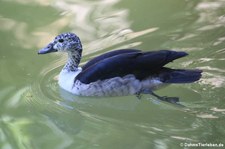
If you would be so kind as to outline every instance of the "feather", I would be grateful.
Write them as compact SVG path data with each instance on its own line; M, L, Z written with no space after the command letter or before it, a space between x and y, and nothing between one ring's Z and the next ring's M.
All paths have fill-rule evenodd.
M189 83L194 82L200 79L202 75L201 76L202 70L194 69L195 70L181 69L174 69L166 68L162 70L159 74L159 78L160 78L162 82L167 83Z
M82 70L84 70L93 65L97 63L98 63L98 62L110 57L121 54L130 53L137 52L141 52L140 50L134 49L120 49L122 50L117 50L109 52L106 53L96 57L93 59L92 59L83 66L82 65Z
M86 84L100 80L109 79L109 78L118 77L122 77L129 74L133 74L138 78L143 78L152 74L159 72L163 67L163 66L172 61L179 58L183 57L187 55L187 53L167 50L161 50L159 51L143 52L139 51L133 52L126 52L105 58L103 60L97 59L98 60L95 64L91 65L81 72L76 78L76 80L78 80Z

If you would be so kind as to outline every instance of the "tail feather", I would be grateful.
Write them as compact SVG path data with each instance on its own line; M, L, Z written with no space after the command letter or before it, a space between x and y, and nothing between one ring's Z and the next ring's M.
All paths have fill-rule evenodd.
M201 77L202 70L195 69L193 70L177 69L166 69L161 73L160 74L160 78L162 82L167 83L191 83L199 80Z

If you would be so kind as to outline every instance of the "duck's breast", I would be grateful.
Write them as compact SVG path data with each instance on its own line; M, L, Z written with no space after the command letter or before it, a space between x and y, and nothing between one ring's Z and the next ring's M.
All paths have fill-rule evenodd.
M60 72L58 82L59 86L65 90L69 92L72 92L72 89L74 85L74 81L75 77L83 70L80 68L78 68L77 71L68 71L64 69Z

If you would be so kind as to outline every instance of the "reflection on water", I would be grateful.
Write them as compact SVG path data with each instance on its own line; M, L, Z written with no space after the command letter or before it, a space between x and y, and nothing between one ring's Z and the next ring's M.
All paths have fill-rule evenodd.
M167 1L145 1L141 3L137 1L103 0L94 1L84 0L49 1L39 0L27 1L21 0L1 1L0 10L1 37L0 60L0 127L0 148L92 148L180 148L180 143L186 143L190 142L197 143L224 143L224 117L225 113L224 104L224 86L225 82L224 67L224 30L224 8L225 3L223 0L211 1L187 1L183 0ZM191 56L170 64L173 67L201 68L204 72L202 79L197 83L182 85L173 85L158 91L158 94L168 96L180 96L181 103L187 107L183 108L159 101L148 95L144 95L140 101L134 96L106 98L84 97L77 97L59 88L57 82L57 76L67 57L54 54L43 56L37 56L36 51L59 33L73 31L80 36L84 46L84 56L82 64L91 58L104 52L118 48L138 48L146 50L165 49L171 49L187 51Z

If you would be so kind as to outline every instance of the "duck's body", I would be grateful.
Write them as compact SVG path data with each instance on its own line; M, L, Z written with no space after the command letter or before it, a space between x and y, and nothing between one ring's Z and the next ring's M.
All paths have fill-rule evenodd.
M55 40L46 47L40 50L38 54L43 54L51 52L60 51L68 52L69 57L68 61L60 73L59 78L59 83L60 87L76 95L85 96L121 96L145 93L151 93L155 89L166 84L175 83L190 83L199 80L201 76L201 70L171 69L163 66L176 59L186 56L188 53L165 50L148 52L143 52L139 50L131 49L118 50L106 53L95 58L82 67L78 67L81 58L82 46L78 37L72 33L65 33L56 37Z
M139 94L143 88L147 88L152 91L155 87L159 87L162 83L162 82L157 80L157 78L152 78L146 79L142 81L136 79L134 75L128 75L121 77L115 77L108 79L95 81L87 84L83 83L79 80L73 81L77 74L76 72L72 72L68 73L62 70L59 76L59 83L60 87L76 95L83 96L124 96L128 95Z

